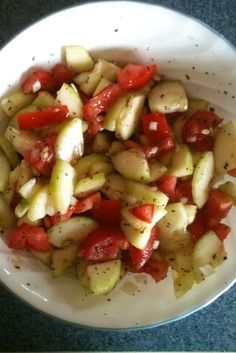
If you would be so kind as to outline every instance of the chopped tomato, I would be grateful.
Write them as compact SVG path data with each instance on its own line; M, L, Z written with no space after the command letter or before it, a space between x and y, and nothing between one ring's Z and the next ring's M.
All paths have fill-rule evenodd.
M230 176L235 177L236 177L236 168L233 169L227 172Z
M159 233L159 229L156 227L154 227L151 232L151 234L145 249L142 250L135 247L131 245L129 247L129 252L131 259L133 267L136 270L140 270L150 258L153 252L155 243L157 240Z
M71 217L74 212L75 207L73 206L69 206L69 207L66 213L64 214L58 213L52 216L50 216L50 219L51 225L55 225L57 223L61 221L65 221L71 218Z
M91 142L95 136L99 131L101 131L103 126L101 121L97 121L95 120L89 123L87 131L85 133L85 139L87 143Z
M16 228L11 235L10 239L8 243L9 247L16 250L23 250L27 248L27 239L29 231L30 225L26 223L22 223L22 224L16 227Z
M138 206L131 208L130 211L134 216L143 221L149 223L151 223L153 217L154 209L154 205L152 204L146 204Z
M53 79L57 88L59 88L61 87L63 83L71 83L73 80L74 75L75 77L75 73L70 69L66 67L67 66L61 63L57 63L51 70Z
M220 223L216 225L211 228L217 235L222 241L225 240L230 233L231 232L231 228L225 224L221 223Z
M177 186L177 190L180 198L185 198L186 200L186 204L193 204L192 189L192 180L190 179L186 179L188 180L183 180L179 182L178 182Z
M27 129L42 128L42 127L54 125L60 123L64 121L68 118L69 114L69 113L68 109L66 105L61 105L59 106L55 106L47 108L44 109L40 111L28 112L22 113L17 116L17 118L20 129Z
M99 115L107 111L116 100L124 93L120 87L119 85L111 83L110 85L106 87L94 97L84 104L83 109L83 113L85 120L89 122L93 120Z
M206 219L205 215L202 209L200 210L198 210L194 220L189 226L188 224L187 230L190 232L193 242L195 242L199 239L205 234L207 230Z
M169 137L166 137L161 140L154 145L152 145L144 147L144 152L146 156L147 159L155 158L163 156L166 153L175 149L175 144L174 140L172 136L167 136Z
M212 131L224 120L218 116L214 113L206 110L199 110L196 112L187 120L182 129L182 136L184 141L188 143L193 143L204 140L205 138L209 136Z
M23 223L17 227L12 234L8 244L9 246L10 247L16 250L21 250L28 249L28 248L43 252L50 250L51 246L48 240L48 237L46 232L41 228L31 225L27 223Z
M204 211L207 217L210 218L215 218L222 219L226 217L231 208L233 204L233 202L231 198L222 191L220 190L211 190L209 193L208 199L205 205L204 206Z
M91 232L81 244L80 247L80 254L79 252L80 257L84 258L88 260L99 261L107 261L112 260L117 258L120 250L124 250L128 248L128 241L120 229L115 227L107 226L103 226Z
M123 142L125 143L124 144L127 149L134 149L143 150L143 147L136 142L132 140L127 140Z
M203 153L204 152L208 151L212 151L214 146L214 137L210 136L208 136L202 140L198 141L192 143L188 142L188 145L192 150Z
M142 120L142 124L145 136L147 137L149 143L154 145L164 138L169 137L170 135L170 129L164 114L160 113L149 113L151 114L147 114L143 115Z
M38 92L40 90L45 90L50 91L54 89L55 85L53 77L51 73L43 69L36 69L32 74L28 76L21 86L22 90L25 94Z
M43 228L38 227L34 226L31 226L28 234L27 241L29 248L33 249L37 251L44 252L49 251L51 247L51 245L49 242L47 233L45 232Z
M54 146L56 138L56 135L52 135L42 140L37 142L33 149L28 150L24 152L24 156L25 160L41 174L46 176L50 175L55 161Z
M151 259L139 270L139 272L143 272L148 274L152 276L153 279L157 282L161 281L163 279L167 276L169 265L166 261L162 261Z
M121 204L119 201L115 200L101 200L100 202L96 203L96 204L90 212L90 216L98 222L103 225L118 225L120 224L121 216L121 212L120 214L121 208Z
M101 196L100 192L96 192L92 194L91 194L88 196L79 198L75 206L74 205L74 209L73 213L76 214L82 213L90 210L98 203L101 201Z
M133 90L141 88L145 86L152 78L156 73L157 68L155 64L150 66L140 65L129 64L118 72L118 81L120 85L123 90Z
M169 201L171 202L175 202L178 197L177 196L176 191L177 177L169 175L163 175L162 177L155 182L155 184L158 188L159 189L169 197Z

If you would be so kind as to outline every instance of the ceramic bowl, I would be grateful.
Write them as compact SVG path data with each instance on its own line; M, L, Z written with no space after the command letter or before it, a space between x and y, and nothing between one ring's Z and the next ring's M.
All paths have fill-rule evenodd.
M235 49L221 36L195 19L163 7L141 3L117 1L117 2L96 2L74 7L54 14L29 27L14 38L0 51L1 80L0 85L0 97L9 90L9 85L14 87L31 66L51 65L60 60L63 46L70 44L83 44L94 56L126 62L158 63L159 72L170 78L182 80L190 96L207 99L217 112L226 119L234 119L236 108L236 71L235 67L236 57ZM10 252L3 240L0 240L0 280L19 297L36 308L57 318L88 327L118 329L142 328L160 325L186 316L209 304L229 288L236 281L236 248L235 211L233 211L227 223L233 228L233 235L226 240L226 248L228 252L228 259L218 268L214 274L179 299L174 298L171 275L156 285L152 278L128 274L109 295L103 296L88 296L75 279L66 277L54 280L47 268L27 254L21 255Z

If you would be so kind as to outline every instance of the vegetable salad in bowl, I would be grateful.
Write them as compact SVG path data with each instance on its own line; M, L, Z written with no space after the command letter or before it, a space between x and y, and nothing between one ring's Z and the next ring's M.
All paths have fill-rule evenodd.
M181 80L168 80L160 74L156 65L128 64L124 67L101 58L95 62L91 55L81 45L65 46L65 62L54 65L51 69L37 68L22 81L20 89L1 100L1 107L9 118L9 124L0 139L1 174L0 179L0 224L3 229L11 229L6 241L10 249L22 251L29 251L49 268L54 278L73 273L76 280L93 296L109 293L128 272L148 274L157 282L163 280L171 271L176 298L182 296L196 284L215 273L216 269L228 256L223 242L230 234L230 227L223 221L236 201L236 186L234 180L236 173L236 130L233 122L224 123L223 117L217 115L205 100L189 98Z

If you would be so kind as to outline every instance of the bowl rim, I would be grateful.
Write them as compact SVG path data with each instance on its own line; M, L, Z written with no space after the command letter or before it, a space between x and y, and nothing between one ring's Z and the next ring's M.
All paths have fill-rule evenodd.
M86 325L70 321L67 320L54 315L40 308L35 306L14 291L0 278L0 283L2 287L13 295L19 302L36 311L41 313L49 318L68 325L89 330L109 332L127 332L150 329L155 328L181 320L203 309L212 303L229 290L236 282L236 274L235 278L225 287L209 299L191 309L167 319L165 319L155 323L138 326L122 328L97 327L97 326ZM159 4L142 0L97 0L95 1L87 0L71 6L66 6L59 10L53 11L45 15L25 26L14 34L0 46L0 56L2 50L10 44L15 39L33 26L37 25L41 22L59 14L68 11L68 12L80 7L101 3L127 3L142 4L148 7L157 7L179 14L196 22L220 38L236 53L236 43L235 45L220 32L201 20L192 15L188 14L183 11L174 9L166 5Z

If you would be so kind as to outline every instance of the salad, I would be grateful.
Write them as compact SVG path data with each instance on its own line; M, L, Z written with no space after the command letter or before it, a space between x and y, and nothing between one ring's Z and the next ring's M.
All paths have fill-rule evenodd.
M127 271L148 274L157 282L163 280L171 271L176 298L182 296L196 284L215 272L215 268L227 259L224 241L230 233L230 227L223 221L236 201L236 130L233 122L226 123L209 107L209 103L203 99L189 98L181 81L166 80L160 77L156 65L127 64L124 68L103 59L95 61L83 46L65 46L65 62L54 65L50 70L43 68L36 69L22 82L20 89L1 100L1 107L10 121L0 140L0 226L11 230L6 242L11 249L22 251L28 250L48 267L55 279L71 271L89 293L96 295L105 294L112 290Z

